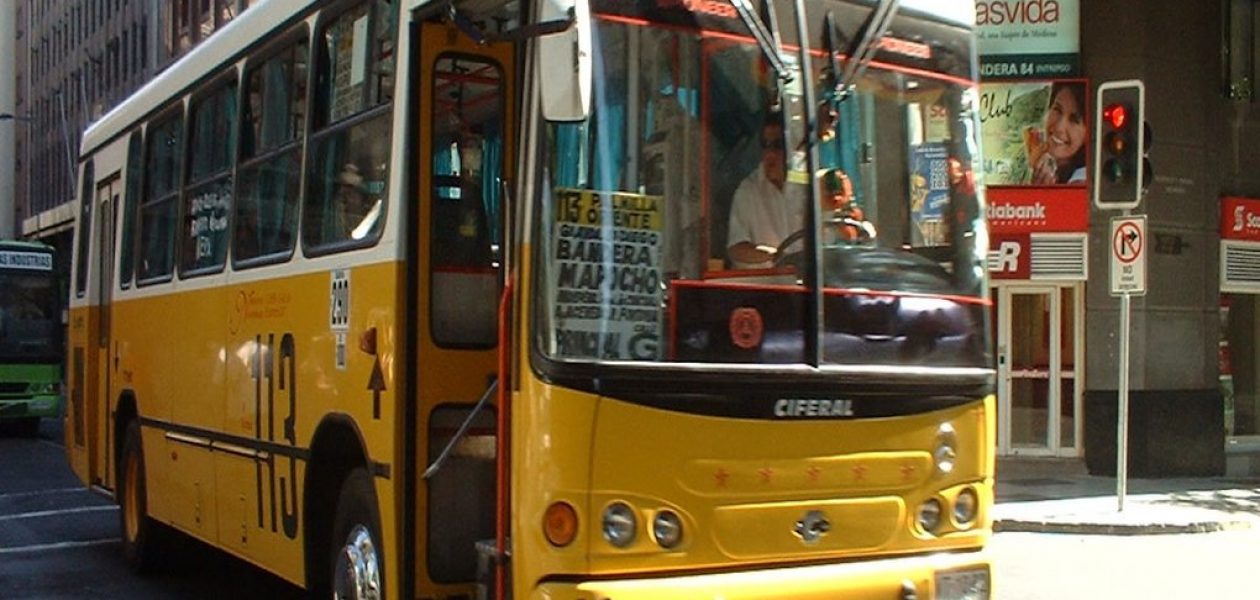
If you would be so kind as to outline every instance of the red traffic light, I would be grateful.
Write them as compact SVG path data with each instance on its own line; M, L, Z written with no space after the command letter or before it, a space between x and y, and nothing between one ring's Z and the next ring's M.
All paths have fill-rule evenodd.
M1106 123L1110 125L1112 129L1121 129L1127 121L1128 117L1126 107L1122 104L1111 104L1104 109L1103 114L1103 118Z

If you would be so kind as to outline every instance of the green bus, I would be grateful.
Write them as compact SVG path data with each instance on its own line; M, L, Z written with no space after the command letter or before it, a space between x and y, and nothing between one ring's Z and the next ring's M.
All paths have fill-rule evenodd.
M62 304L59 291L61 287L56 274L53 248L40 243L20 241L0 241L0 424L8 424L24 434L33 435L37 432L40 417L56 417L60 415L63 354Z

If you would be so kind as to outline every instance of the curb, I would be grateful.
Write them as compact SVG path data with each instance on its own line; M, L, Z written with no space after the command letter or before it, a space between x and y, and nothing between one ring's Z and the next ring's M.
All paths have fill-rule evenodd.
M1062 534L1101 535L1144 535L1210 533L1227 531L1250 530L1254 525L1248 520L1224 521L1205 521L1186 523L1162 523L1128 524L1044 521L1031 520L1006 519L994 521L993 532L1057 533Z

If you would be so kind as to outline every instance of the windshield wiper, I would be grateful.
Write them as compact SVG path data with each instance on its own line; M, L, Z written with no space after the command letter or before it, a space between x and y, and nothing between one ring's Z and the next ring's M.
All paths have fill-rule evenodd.
M858 78L863 74L867 66L873 59L878 49L878 42L888 30L899 7L899 0L882 0L863 25L863 35L850 53L843 75L837 84L836 93L839 100L845 100ZM835 56L833 47L827 49L834 64Z
M779 53L780 44L777 24L772 4L774 0L765 0L768 12L767 16L773 27L773 31L762 21L749 5L749 0L728 0L738 13L757 43L767 61L781 82L788 82L793 78Z

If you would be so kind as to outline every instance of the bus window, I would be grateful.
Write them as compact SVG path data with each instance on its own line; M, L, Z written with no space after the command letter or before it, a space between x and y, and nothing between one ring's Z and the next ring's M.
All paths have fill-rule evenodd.
M316 37L319 56L317 79L320 108L316 115L316 127L323 127L377 106L388 103L393 94L395 14L392 1L378 0L357 5L328 23Z
M142 284L170 276L173 264L173 249L175 236L179 174L179 167L182 163L182 111L152 124L147 137L146 162L146 183L143 203L140 210L141 227L138 277Z
M139 131L132 133L128 146L127 163L120 263L120 284L124 289L130 286L134 273L134 240L136 220L140 198L142 170L142 137Z
M433 313L431 319L435 341L444 345L489 347L495 343L499 259L503 138L501 127L503 108L503 75L499 66L480 58L444 56L435 61L433 89L432 232L431 236Z
M193 273L214 270L222 266L226 255L228 220L232 195L231 167L236 117L236 82L232 82L221 86L209 95L195 102L191 109L190 118L192 126L190 134L188 184L184 198L184 222L180 271Z
M386 103L392 95L394 20L390 13L392 3L377 1L352 8L327 24L317 37L316 93L321 105L316 117L317 130L311 140L309 171L311 176L302 217L303 244L316 254L337 249L370 245L380 236L385 218L384 203L389 166L390 112Z
M242 122L241 163L238 172L233 257L238 261L264 256L287 256L293 247L300 179L301 145L307 111L307 42L303 40L249 71Z
M79 236L76 255L75 292L77 297L82 297L85 293L87 286L88 259L90 244L92 209L94 198L93 192L94 176L93 162L89 159L84 165L81 186L80 203Z

